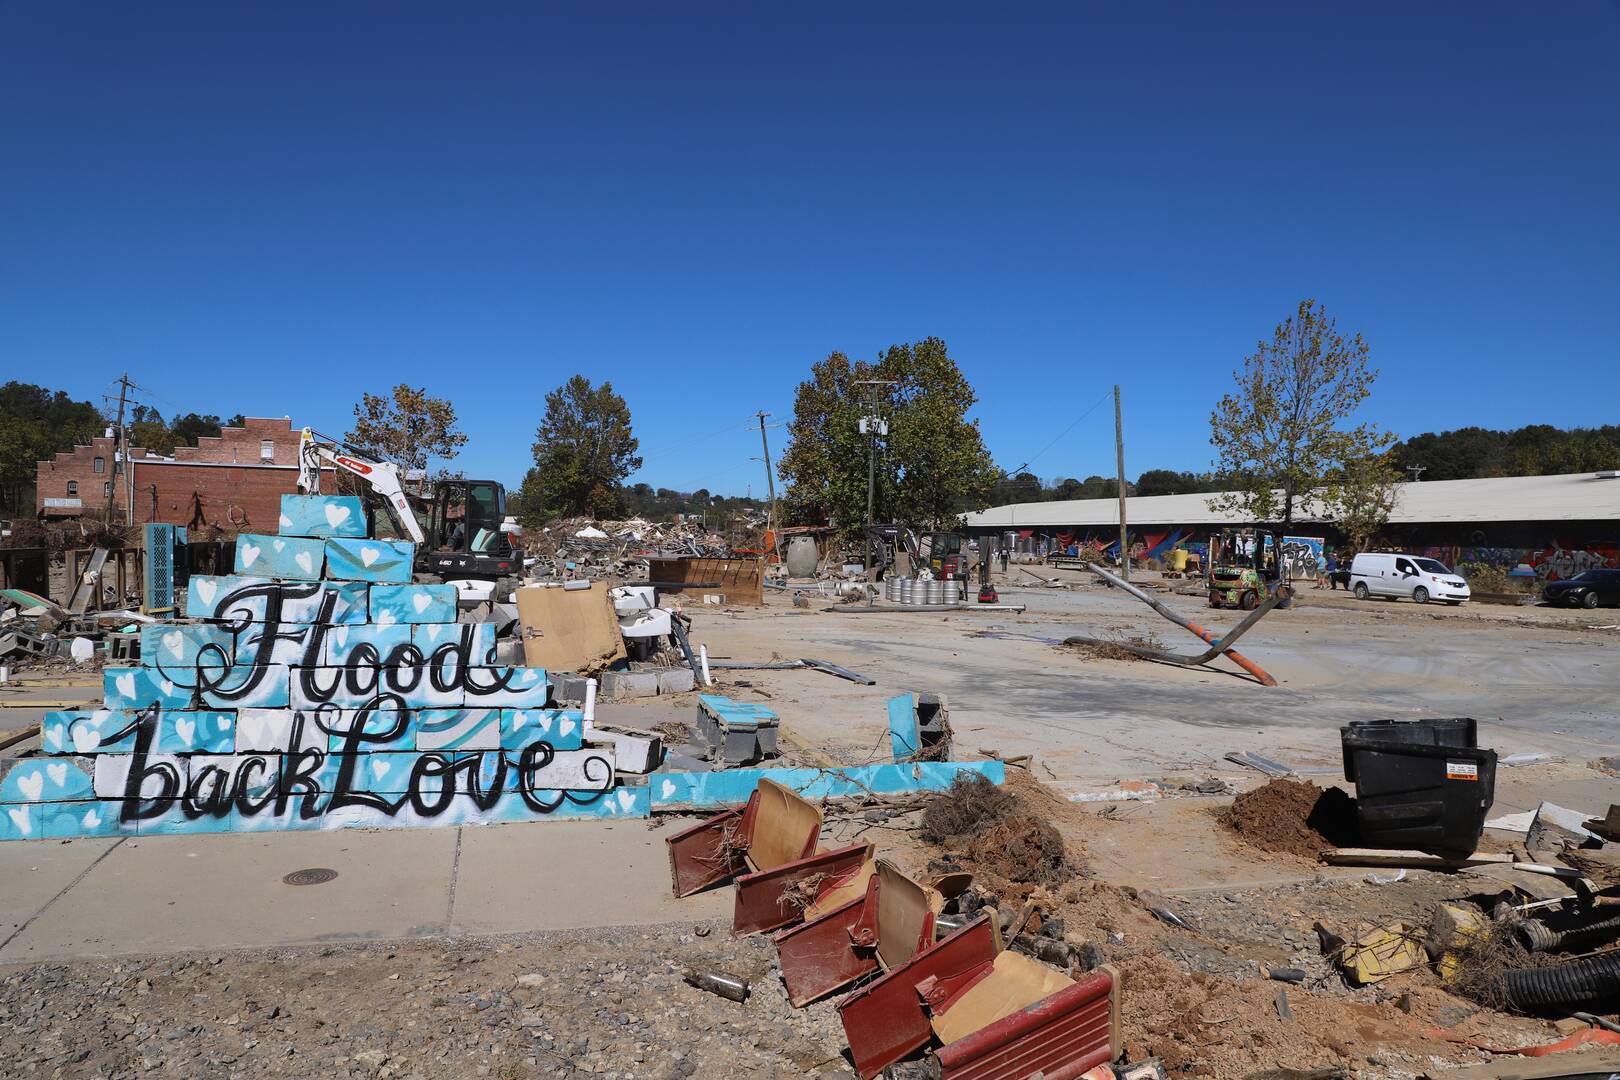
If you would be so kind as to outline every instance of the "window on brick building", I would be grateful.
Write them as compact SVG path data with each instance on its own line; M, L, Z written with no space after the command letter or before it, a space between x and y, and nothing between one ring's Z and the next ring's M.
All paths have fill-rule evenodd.
M99 456L94 458L93 465L93 471L97 474L101 474L105 472L105 458Z
M268 462L274 460L274 444L273 440L261 440L260 460Z
M67 481L67 495L70 497L77 496L78 492L78 486L77 481Z

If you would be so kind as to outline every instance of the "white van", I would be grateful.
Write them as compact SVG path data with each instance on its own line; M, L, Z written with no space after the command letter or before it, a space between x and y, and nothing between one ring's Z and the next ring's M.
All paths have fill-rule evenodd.
M1443 564L1433 559L1397 553L1361 553L1354 556L1350 572L1350 587L1357 599L1365 600L1371 597L1410 598L1421 605L1435 598L1454 606L1467 601L1471 594L1467 582Z

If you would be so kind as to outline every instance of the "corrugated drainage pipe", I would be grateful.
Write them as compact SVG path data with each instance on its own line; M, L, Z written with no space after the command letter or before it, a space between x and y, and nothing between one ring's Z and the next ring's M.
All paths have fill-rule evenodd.
M1561 1008L1574 1009L1586 1006L1601 1006L1598 1011L1605 1011L1620 995L1620 952L1568 962L1555 966L1507 971L1505 976L1506 992L1511 1003L1520 1009L1533 1012Z
M1604 920L1560 931L1553 930L1541 923L1531 920L1523 921L1517 928L1520 938L1531 952L1541 952L1559 948L1569 948L1620 936L1620 915Z

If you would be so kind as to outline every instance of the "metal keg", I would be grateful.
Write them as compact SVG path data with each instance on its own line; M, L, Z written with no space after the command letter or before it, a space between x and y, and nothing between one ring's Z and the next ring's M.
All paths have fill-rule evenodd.
M900 592L900 578L891 575L885 579L885 583L886 589L885 594L887 601L896 602L899 600Z
M927 582L926 598L925 603L929 605L939 605L945 603L946 595L946 582L940 579L933 579Z
M900 582L898 599L901 604L909 604L913 603L915 584L914 580L910 578L902 578Z

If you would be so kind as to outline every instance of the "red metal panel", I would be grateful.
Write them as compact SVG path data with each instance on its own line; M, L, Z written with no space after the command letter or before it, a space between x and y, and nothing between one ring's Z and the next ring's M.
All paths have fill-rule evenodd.
M740 936L777 929L797 921L802 916L802 907L795 902L795 893L823 878L846 875L856 872L872 850L869 844L860 844L818 854L772 869L740 876L736 879L733 933Z
M801 1007L879 969L875 947L857 947L855 940L867 901L864 895L815 920L782 932L775 937L783 979L791 1005Z
M886 1067L927 1044L933 1034L918 984L930 979L954 983L993 962L999 946L988 916L983 916L849 995L838 1006L856 1068L864 1080L872 1080Z
M742 835L745 811L733 809L723 812L666 838L675 897L684 897L715 884L730 880L746 870L743 857L747 846Z
M1045 1080L1077 1080L1088 1071L1115 1058L1114 1005L1116 982L1110 969L1101 969L1038 1002L935 1051L942 1080L1023 1080L1038 1075Z

